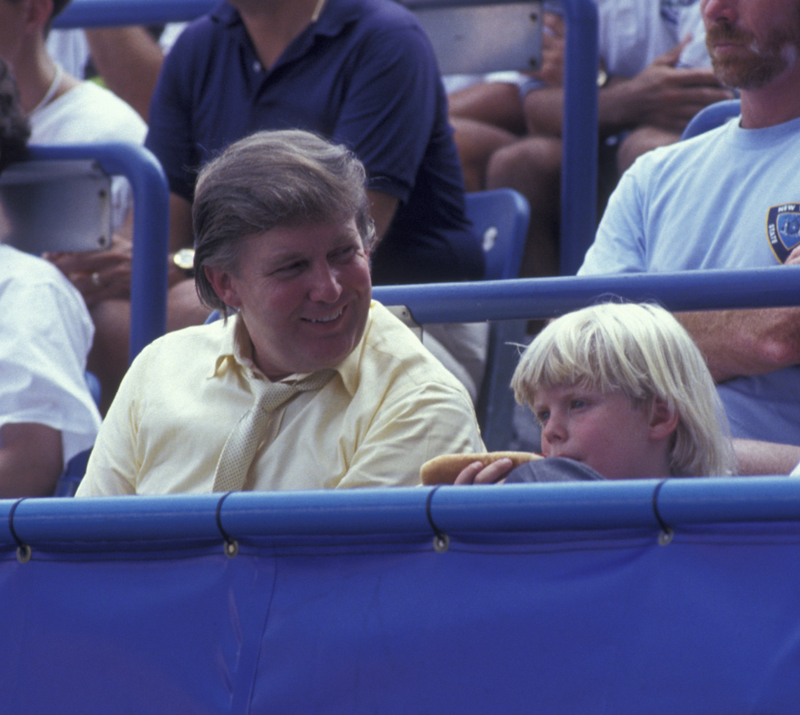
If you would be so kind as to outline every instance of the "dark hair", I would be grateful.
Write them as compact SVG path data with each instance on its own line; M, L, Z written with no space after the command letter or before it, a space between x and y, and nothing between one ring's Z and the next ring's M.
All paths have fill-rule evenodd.
M198 177L192 211L195 238L195 278L198 295L205 304L227 315L227 306L217 295L204 273L205 265L236 273L241 240L245 237L266 232L280 226L298 226L354 218L365 249L370 250L377 239L366 192L366 174L363 166L351 151L304 130L261 131L233 144L202 169Z
M27 142L30 136L30 129L27 119L21 109L17 87L6 62L0 59L0 173L4 170L8 165L21 159L25 155Z

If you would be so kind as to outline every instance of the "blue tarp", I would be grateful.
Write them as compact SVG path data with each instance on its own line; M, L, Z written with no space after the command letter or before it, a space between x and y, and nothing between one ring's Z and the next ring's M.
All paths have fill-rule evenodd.
M16 506L8 533L0 534L0 601L6 614L6 638L0 661L1 710L12 713L512 712L570 713L795 713L800 694L800 479L669 480L656 493L657 482L486 487L419 489L229 495L220 507L220 496L21 501ZM14 538L31 546L31 560L19 562ZM237 540L238 556L225 555L223 533ZM7 523L13 502L0 502L0 519ZM447 549L435 550L434 535L448 534Z

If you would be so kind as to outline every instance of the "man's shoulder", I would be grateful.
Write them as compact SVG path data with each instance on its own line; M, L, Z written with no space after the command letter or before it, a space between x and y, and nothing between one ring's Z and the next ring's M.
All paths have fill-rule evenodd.
M465 388L423 345L421 341L404 323L378 302L373 302L371 324L365 340L364 352L362 356L361 367L364 372L392 376L390 381L398 385L413 386L423 389L433 386L462 395L469 401Z
M652 180L658 178L661 173L677 170L690 170L698 162L706 162L710 154L715 151L718 146L726 141L726 127L722 126L710 130L692 138L657 148L645 153L638 157L629 171L632 176L643 176Z
M153 371L164 374L191 375L193 380L199 373L211 375L219 354L224 337L231 324L220 320L208 325L192 326L169 332L157 338L145 347L135 361L131 369L138 371Z
M129 141L142 144L147 130L146 124L133 108L113 93L91 81L83 81L43 110L39 121L33 120L32 125L33 133L31 142L36 143L56 143L80 141L88 142L105 141Z

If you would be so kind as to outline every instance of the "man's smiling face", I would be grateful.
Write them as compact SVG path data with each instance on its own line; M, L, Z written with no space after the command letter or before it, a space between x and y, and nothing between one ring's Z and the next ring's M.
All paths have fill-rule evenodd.
M345 222L294 226L279 226L264 233L243 238L240 249L237 269L234 273L207 267L211 282L218 294L228 305L239 309L252 340L255 364L273 381L292 373L308 373L337 365L355 348L364 333L371 297L371 282L368 257L353 218Z

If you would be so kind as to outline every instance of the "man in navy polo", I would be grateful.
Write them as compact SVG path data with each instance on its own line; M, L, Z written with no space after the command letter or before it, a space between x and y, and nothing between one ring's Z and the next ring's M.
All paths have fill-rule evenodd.
M411 12L391 0L236 0L221 3L211 14L191 24L177 40L165 61L151 104L147 144L164 166L171 189L171 251L192 246L190 215L196 173L202 165L234 141L261 129L301 128L350 147L366 167L373 216L381 240L372 256L372 275L375 284L416 283L481 279L485 268L482 249L465 216L463 179L447 116L446 97L431 45ZM447 326L435 334L447 349L441 353L433 340L429 346L466 383L473 395L481 378L485 333ZM182 279L180 259L170 269L169 328L202 322L202 311L191 281Z
M372 271L376 283L408 283L480 279L484 270L482 251L464 216L463 185L457 155L447 121L445 97L432 48L413 16L394 1L376 0L232 0L188 27L167 57L152 101L147 145L164 165L172 191L173 247L191 246L189 215L196 172L202 164L232 142L262 128L301 128L349 146L367 167L374 218L382 239L373 258Z

